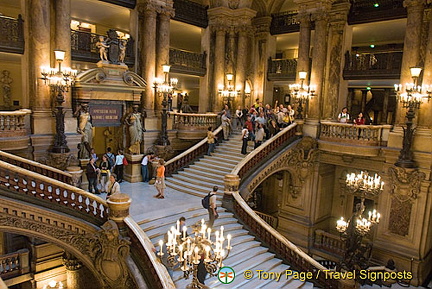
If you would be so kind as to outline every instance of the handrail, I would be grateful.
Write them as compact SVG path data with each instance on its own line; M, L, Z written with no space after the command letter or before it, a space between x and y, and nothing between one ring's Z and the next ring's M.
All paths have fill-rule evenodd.
M26 115L31 113L32 111L28 109L18 109L20 110L12 111L0 111L0 116L16 115L21 116Z
M166 288L166 289L177 288L168 273L164 265L158 260L153 251L154 247L151 241L145 233L134 220L130 217L125 217L124 222L128 227L132 234L128 234L132 242L136 246L131 246L131 250L138 250L137 254L131 254L136 257L134 261L142 267L142 272L147 272L147 274L143 274L149 283L151 288L159 289ZM148 280L149 277L152 280Z
M251 169L256 165L261 162L263 158L284 144L295 136L297 123L294 123L285 128L278 133L249 154L239 163L235 166L231 172L234 175L238 175L242 179L247 173L247 171Z
M181 112L183 113L175 112L169 112L170 115L175 115L192 116L200 116L207 117L205 116L212 117L216 117L219 115L215 113L185 113Z
M278 224L278 218L274 217L274 216L257 211L254 210L255 213L263 220L267 223L273 228L276 229Z
M0 151L0 160L8 163L22 168L54 179L68 184L72 184L72 175L70 174L50 166L45 165L25 158L19 157L19 156L2 151Z
M173 125L173 129L180 129L186 126L188 130L191 128L197 128L206 129L210 126L215 127L218 121L218 115L213 113L209 114L190 113L186 113L170 112L170 115L174 115Z
M3 279L7 279L21 275L30 272L30 266L29 249L22 249L15 252L0 256L0 277Z
M315 232L314 244L313 246L314 248L321 249L327 252L333 253L340 257L344 254L345 243L341 240L339 236L330 233L323 230L317 229Z
M169 160L165 163L165 172L168 177L182 168L194 162L197 158L201 156L207 151L208 147L207 141L207 137L202 140L187 150L173 158ZM222 139L222 135L223 131L220 125L214 132L218 139Z
M315 279L311 280L316 282L325 288L338 288L338 281L330 278L326 278L324 274L319 274L319 271L329 270L323 266L292 243L259 217L246 203L240 195L239 192L233 192L234 206L235 211L238 216L262 242L268 245L278 255L289 262L295 269L304 272L312 272Z
M102 224L108 220L108 207L106 201L97 196L76 187L19 167L0 160L0 188L4 189L8 192L13 191L15 197L33 196L40 204L51 208L53 203L68 208L70 213L77 213L82 217L87 220L98 225Z

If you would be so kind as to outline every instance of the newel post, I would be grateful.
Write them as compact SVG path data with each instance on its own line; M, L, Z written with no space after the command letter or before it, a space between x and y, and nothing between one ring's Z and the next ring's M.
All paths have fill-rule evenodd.
M222 206L226 209L232 212L234 211L233 208L233 202L234 202L232 193L233 194L234 192L238 192L239 188L240 181L240 177L238 175L228 174L224 176L224 193L222 202Z
M123 221L127 217L129 216L129 210L131 203L131 198L126 194L122 193L118 193L112 195L107 201L109 209L109 213L108 218L116 223L119 229L121 235L127 234L127 231Z

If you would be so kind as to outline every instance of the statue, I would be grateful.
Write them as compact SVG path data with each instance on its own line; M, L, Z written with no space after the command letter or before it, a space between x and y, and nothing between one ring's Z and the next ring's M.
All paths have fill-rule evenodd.
M124 62L124 61L126 54L127 40L123 39L122 41L121 39L120 48L119 61L122 65Z
M3 75L0 80L1 84L2 82L3 94L3 98L5 107L10 107L11 105L11 84L13 81L13 80L10 76L10 71L4 69L2 73Z
M76 111L74 115L77 117L78 124L77 127L77 132L82 135L79 153L79 159L86 159L90 158L91 152L92 143L93 135L93 131L92 118L89 112L89 107L87 103L81 103L81 109Z
M188 95L186 92L183 98L182 105L180 109L183 113L192 113L193 111L193 110L188 103Z
M142 114L138 111L138 105L133 105L133 108L132 106L133 111L127 115L125 119L124 124L128 126L129 133L130 137L130 143L129 150L131 154L140 154L140 145L143 139L143 135L141 134L146 131L145 130L143 124L143 118Z
M104 36L99 36L99 40L96 44L96 46L99 50L100 57L102 61L108 61L107 50L109 47L106 42L104 38Z

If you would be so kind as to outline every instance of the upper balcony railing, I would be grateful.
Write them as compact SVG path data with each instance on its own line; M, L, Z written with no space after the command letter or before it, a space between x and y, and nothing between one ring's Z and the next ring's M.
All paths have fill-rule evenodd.
M391 125L357 125L344 123L332 122L327 122L321 121L321 127L320 140L337 142L340 143L348 143L363 146L379 146L386 145L387 138Z
M186 0L175 0L173 6L175 10L175 15L173 19L182 22L194 25L200 27L205 28L208 26L208 22L207 11L208 7L192 1Z
M313 247L318 250L331 255L335 260L339 260L343 255L345 251L345 243L341 239L339 235L334 235L325 231L321 230L316 230L314 237L314 243ZM327 257L326 255L322 257ZM319 254L318 252L315 254Z
M297 61L296 59L273 59L270 57L268 61L268 70L267 74L268 80L272 81L283 80L290 80L295 81L296 77Z
M393 52L371 53L359 53L347 51L345 55L345 65L343 75L345 80L360 79L369 79L372 77L375 79L400 79L403 52Z
M136 0L101 0L101 1L110 3L114 4L128 8L132 8L131 9L135 8L136 2Z
M207 55L205 52L201 54L177 49L170 48L169 56L169 60L171 67L171 71L176 73L180 73L200 76L204 76L206 73L206 61Z
M27 135L27 131L25 123L25 117L31 113L31 110L25 109L22 109L14 111L0 111L0 137L15 137L20 136Z
M183 113L169 112L174 117L173 124L173 129L179 129L177 130L188 129L206 129L211 126L212 127L217 127L218 123L218 115L213 113L206 114L188 113Z
M75 30L71 30L71 41L72 59L78 61L94 62L95 63L100 60L100 55L96 44L99 40L99 37L104 35L82 31ZM129 38L126 48L126 52L125 63L130 66L133 66L135 61L134 50L134 40L131 38Z
M286 11L284 12L272 14L272 20L270 30L271 34L281 34L285 33L298 32L300 28L300 23L297 18L298 12L296 11Z
M403 18L407 16L406 8L403 7L403 0L382 0L378 1L372 0L357 0L355 1L351 1L351 7L350 12L348 18L348 22L350 25L354 24L367 23L377 21L382 21Z
M17 19L5 16L0 16L0 32L2 36L0 39L0 51L4 52L24 54L24 39L23 20L20 14Z

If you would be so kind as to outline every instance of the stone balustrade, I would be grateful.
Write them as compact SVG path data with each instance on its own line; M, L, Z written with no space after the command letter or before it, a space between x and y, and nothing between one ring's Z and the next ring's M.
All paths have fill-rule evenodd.
M19 276L28 273L30 270L30 264L29 249L22 249L15 252L0 256L0 276L3 280Z
M17 198L15 197L25 198L27 202L34 203L54 209L55 206L57 210L73 215L97 225L101 225L108 220L108 209L106 201L86 191L53 179L4 162L0 160L0 188L4 189L3 194Z
M257 215L272 227L272 228L277 229L278 222L278 218L264 213L258 211L254 211Z
M170 112L170 115L173 116L173 129L206 129L211 126L212 127L216 127L218 124L218 115L213 113L204 114L188 113L184 113Z
M340 257L344 254L345 250L345 246L339 235L335 235L322 230L316 230L315 232L314 243L314 248L324 251L336 256L336 257Z
M30 114L31 114L31 110L25 109L22 109L14 111L0 111L0 137L10 137L27 135L27 132L25 122L25 117Z
M388 138L388 134L391 128L391 125L357 125L344 123L332 122L321 122L321 127L320 140L347 143L356 145L369 146L381 146L386 145Z
M0 15L0 32L2 36L0 39L0 51L4 52L24 54L24 26L23 24L25 22L19 14L17 19L10 17Z

